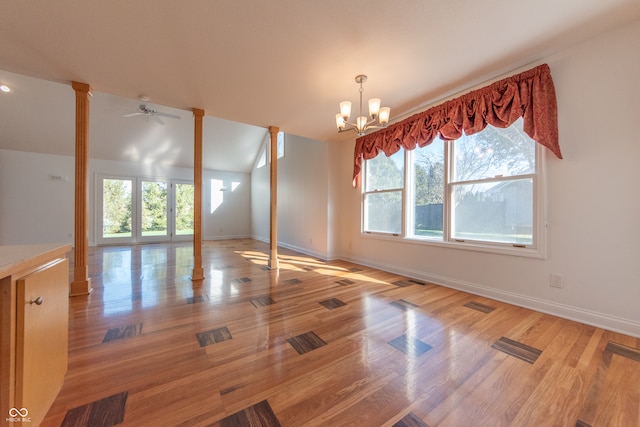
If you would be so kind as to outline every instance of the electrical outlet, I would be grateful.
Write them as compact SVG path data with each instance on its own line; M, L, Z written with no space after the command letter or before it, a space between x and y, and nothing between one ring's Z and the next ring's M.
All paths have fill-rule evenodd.
M563 288L564 286L564 276L552 273L551 275L550 273L550 283L549 283L551 287L559 288Z

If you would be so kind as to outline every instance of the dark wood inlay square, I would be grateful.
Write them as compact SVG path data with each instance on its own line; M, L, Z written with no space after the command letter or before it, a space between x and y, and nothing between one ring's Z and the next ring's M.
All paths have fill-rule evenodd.
M591 425L580 420L577 420L575 427L591 427Z
M359 272L364 271L360 268L356 267L354 267L347 269L351 272Z
M105 335L102 342L105 343L107 342L125 338L132 337L142 334L142 323L137 323L139 324L134 324L125 326L120 328L113 328L108 330Z
M408 280L400 280L392 282L393 285L400 287L405 287L410 286L414 283L412 283Z
M292 279L285 280L286 285L287 284L291 284L293 285L297 284L302 283L302 280L296 278L292 278Z
M312 267L308 266L304 266L303 265L302 270L309 272L309 271L313 271L314 269Z
M388 342L388 344L410 356L415 357L419 356L423 354L432 349L432 346L420 340L416 339L411 339L405 334L394 339Z
M191 304L204 302L209 300L208 296L206 295L197 295L199 296L188 297L187 300L187 304Z
M319 302L319 304L323 305L326 309L332 310L342 306L345 306L347 304L342 301L336 298L332 298Z
M336 283L340 284L340 285L344 286L356 283L355 281L348 279L344 279L336 281Z
M405 311L418 307L419 306L415 304L402 299L401 299L390 302L392 303L390 304L400 308Z
M510 339L502 336L499 340L494 343L491 347L498 350L515 357L532 364L535 362L542 352L543 351L535 348Z
M220 427L280 427L281 425L269 404L266 400L260 402L226 417L219 422Z
M429 427L429 425L425 423L420 419L412 413L410 413L393 425L393 427Z
M464 304L464 307L470 308L485 313L489 313L495 310L495 307L493 307L476 302L471 302Z
M251 279L246 277L241 278L233 279L231 283L234 284L238 284L251 282Z
M275 299L274 301L270 296L262 296L255 298L250 300L250 301L256 308L259 307L264 306L271 305L276 303Z
M227 327L224 327L198 333L196 335L201 348L212 344L219 343L223 341L232 339L230 332Z
M628 358L640 362L640 349L638 349L621 344L609 341L604 351L609 351L614 354Z
M428 283L415 279L408 279L407 281L410 283L419 285L424 286Z
M287 341L299 354L303 354L321 347L327 344L319 336L312 331L306 333L287 339Z
M125 392L107 397L82 406L71 409L66 414L61 426L62 427L99 426L111 426L122 423L124 419L126 402L128 396L128 392Z
M236 385L220 390L220 395L223 395L228 394L243 387L242 385Z

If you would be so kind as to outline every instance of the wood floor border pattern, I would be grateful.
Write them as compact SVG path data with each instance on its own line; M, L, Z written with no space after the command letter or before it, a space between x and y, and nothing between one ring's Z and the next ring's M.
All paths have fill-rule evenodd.
M497 308L491 306L480 303L478 302L472 301L465 304L464 303L464 307L470 308L484 313L487 314L492 312Z
M200 303L204 302L209 301L209 296L207 295L196 295L198 296L188 297L187 300L187 304L191 304Z
M217 328L210 330L202 332L196 334L197 339L199 343L200 347L205 347L214 344L229 340L233 338L228 328L226 327Z
M277 418L267 400L264 400L260 402L235 413L224 418L219 423L220 427L281 427L280 421Z
M491 347L522 360L533 365L538 358L542 354L542 350L537 349L506 337L502 337L491 346Z
M392 427L431 427L423 421L413 413L409 413L404 417L393 425Z
M340 307L347 305L346 303L337 298L329 298L331 299L324 300L319 302L321 305L329 310L333 310Z
M427 352L433 348L432 346L418 339L409 337L406 333L388 342L388 344L406 354L412 357L417 357Z
M251 304L256 308L276 304L276 302L274 299L267 295L263 296L260 296L256 298L250 299Z
M396 307L400 308L404 311L405 311L420 307L418 305L410 302L403 299L398 299L400 300L395 300L390 303L392 305Z
M306 333L295 336L287 339L287 342L301 355L308 352L315 350L321 347L326 345L327 343L314 332L311 331Z
M142 329L143 323L139 323L128 325L118 328L112 328L107 331L103 339L102 343L105 343L126 338L136 337L142 333Z
M128 392L122 392L67 411L60 427L94 427L111 426L123 423Z
M617 355L633 360L640 362L640 349L638 349L621 344L609 341L605 349L605 350Z

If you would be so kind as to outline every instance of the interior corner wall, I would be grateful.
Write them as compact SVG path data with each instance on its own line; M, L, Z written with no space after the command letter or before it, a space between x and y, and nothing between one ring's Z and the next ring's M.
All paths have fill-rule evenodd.
M640 157L637 121L637 101L640 96L640 20L540 60L549 64L557 93L560 143L564 158L560 160L547 153L547 210L549 224L547 232L547 259L539 259L495 254L405 242L400 239L379 239L360 234L360 213L361 195L351 187L352 155L345 159L353 144L342 150L343 157L331 159L341 165L341 199L340 251L344 259L452 287L571 319L640 337L640 285L640 247L636 244L640 231L640 169L637 164ZM565 276L564 288L549 287L551 273Z
M270 177L269 162L261 167L254 166L252 170L251 177L251 233L253 238L264 242L268 242L270 238ZM266 149L268 141L262 146ZM263 148L259 149L261 153Z
M332 255L329 249L329 209L333 207L329 200L329 152L328 143L285 133L285 155L278 160L278 188L277 192L278 232L278 244L285 247L324 259L329 259ZM252 235L258 240L269 241L270 209L269 162L264 167L254 168L251 179L252 185Z
M328 189L328 143L292 135L285 134L285 156L279 159L278 168L278 236L279 244L324 259L328 258Z

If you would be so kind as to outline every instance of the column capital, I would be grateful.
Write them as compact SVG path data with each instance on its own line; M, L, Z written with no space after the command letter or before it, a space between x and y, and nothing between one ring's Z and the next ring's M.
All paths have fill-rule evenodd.
M76 82L78 81L72 81L72 87L76 92L80 92L87 93L91 96L91 91L92 89L90 85L86 83Z
M193 108L192 111L194 115L200 117L204 116L205 112L203 109Z

